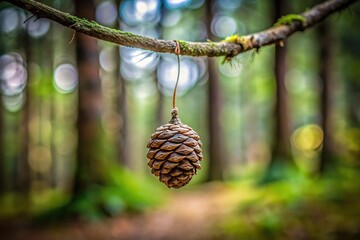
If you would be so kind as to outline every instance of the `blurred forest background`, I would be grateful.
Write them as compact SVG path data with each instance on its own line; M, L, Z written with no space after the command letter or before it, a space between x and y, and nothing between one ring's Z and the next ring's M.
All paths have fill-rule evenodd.
M360 16L360 4L356 4L340 13L336 13L314 28L296 34L287 40L284 47L270 46L242 54L222 65L223 58L189 57L181 56L181 72L177 100L181 120L198 132L204 144L202 169L190 184L179 190L169 190L150 173L146 157L146 144L152 132L170 119L171 97L177 74L177 63L175 54L160 54L134 48L121 47L85 36L46 19L39 19L9 4L0 3L0 80L1 86L0 129L0 236L13 239L185 239L219 239L360 239ZM195 41L219 41L233 34L245 35L271 27L282 15L301 12L321 1L205 0L89 0L43 0L46 4L65 12L96 21L103 25L155 38Z

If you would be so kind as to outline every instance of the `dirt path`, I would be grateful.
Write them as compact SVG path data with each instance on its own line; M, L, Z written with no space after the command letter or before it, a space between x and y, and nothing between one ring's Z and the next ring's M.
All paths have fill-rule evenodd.
M24 227L15 231L8 231L7 235L0 238L12 240L23 239L52 240L73 239L77 240L118 239L150 240L167 239L214 239L214 227L219 225L227 215L231 213L235 205L236 198L229 188L219 185L213 184L191 191L174 192L162 206L145 213L136 215L124 216L112 219L99 223L83 224L72 224L65 226L53 227L45 229L33 229Z

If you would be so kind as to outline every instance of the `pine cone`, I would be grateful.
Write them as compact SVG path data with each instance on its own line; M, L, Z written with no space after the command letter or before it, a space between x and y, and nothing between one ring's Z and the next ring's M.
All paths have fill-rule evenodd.
M182 123L178 117L178 111L176 107L171 111L172 117L168 124L163 125L157 129L152 135L147 145L148 150L147 157L150 160L148 166L152 169L151 171L154 175L159 177L159 180L165 184L170 188L179 188L189 183L196 171L201 169L200 161L203 159L202 150L201 151L202 144L198 135L192 128Z

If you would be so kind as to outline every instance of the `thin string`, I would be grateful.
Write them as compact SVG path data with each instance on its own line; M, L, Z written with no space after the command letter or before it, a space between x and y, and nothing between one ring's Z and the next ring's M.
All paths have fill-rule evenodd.
M180 51L180 45L178 41L175 41L176 43L175 53L177 57L178 67L177 79L176 82L173 94L173 108L176 108L176 93L179 80L180 74L180 55L179 57Z

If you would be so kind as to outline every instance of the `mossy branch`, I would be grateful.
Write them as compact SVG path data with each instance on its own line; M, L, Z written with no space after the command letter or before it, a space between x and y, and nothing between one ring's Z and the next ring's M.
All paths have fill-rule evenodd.
M315 6L301 14L295 15L297 19L287 17L286 22L278 24L264 31L243 36L233 37L232 41L226 40L219 42L196 42L178 41L181 49L181 55L198 56L207 56L211 57L218 56L234 57L240 53L247 51L254 48L259 49L260 47L276 43L282 41L298 31L302 31L320 22L332 13L342 10L358 0L330 0ZM157 52L161 52L174 53L176 45L175 41L169 40L156 39L130 33L106 27L99 24L94 21L79 18L67 13L65 13L33 0L3 0L28 11L40 18L46 18L54 21L64 26L71 28L76 31L98 39L125 46L145 49Z

